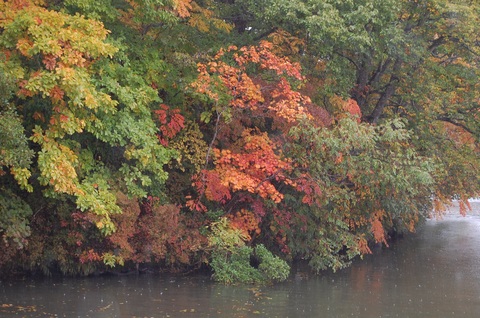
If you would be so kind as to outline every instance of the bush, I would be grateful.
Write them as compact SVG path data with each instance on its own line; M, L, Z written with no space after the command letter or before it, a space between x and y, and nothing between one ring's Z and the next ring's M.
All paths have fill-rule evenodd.
M290 267L285 261L274 255L261 244L254 248L247 246L238 247L230 251L224 250L217 250L212 255L212 260L210 264L214 272L213 276L214 280L228 284L242 283L247 284L263 284L286 280L288 278ZM254 265L258 262L258 266Z

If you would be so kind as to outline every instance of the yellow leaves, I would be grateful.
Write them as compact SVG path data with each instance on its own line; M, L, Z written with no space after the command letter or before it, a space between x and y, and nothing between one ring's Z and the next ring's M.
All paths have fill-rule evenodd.
M93 109L97 108L99 105L98 100L94 97L92 93L88 92L87 92L85 96L85 104L88 108Z
M27 10L20 10L15 6L13 2L7 2L5 9L8 13L9 19L0 20L6 34L13 38L21 35L16 42L16 48L23 55L29 57L39 53L44 55L44 59L47 69L53 70L55 66L53 62L53 57L57 58L65 64L72 65L83 66L85 61L104 56L112 56L117 50L114 46L103 42L106 38L108 32L103 26L101 22L86 19L79 15L71 16L58 12L48 10L31 4ZM16 23L16 21L22 21L22 23Z
M42 149L38 157L38 164L41 176L39 181L44 185L48 185L52 186L53 190L58 193L75 194L80 194L81 192L77 186L77 174L74 167L78 162L78 158L74 152L68 147L59 143L52 138L48 137L48 133L44 134L42 130L37 127L34 131L34 135L32 136L32 140L40 145Z
M23 55L29 57L33 56L32 55L30 52L34 46L34 42L27 38L22 38L17 41L16 47L20 52Z
M28 183L28 179L31 177L31 173L27 168L13 167L12 167L10 171L21 188L29 192L33 192L33 186Z
M212 26L218 30L229 32L232 30L233 26L222 19L215 18L213 11L208 8L210 1L207 1L203 8L194 1L188 1L190 8L189 7L190 15L188 18L188 24L192 27L196 28L202 32L212 32Z
M269 39L273 45L272 50L276 53L283 55L294 55L299 54L300 50L305 47L305 39L295 36L284 30L279 29L274 32L268 36Z
M13 70L17 65L23 72L16 75L19 85L17 95L23 98L28 98L39 94L43 98L49 98L53 109L52 116L48 121L50 125L48 129L58 137L82 131L87 121L84 117L86 113L81 108L97 109L101 106L105 109L113 109L117 103L107 94L97 91L91 75L90 65L100 57L113 55L118 50L112 45L104 42L108 33L101 22L87 19L79 15L73 16L36 6L34 2L26 1L28 9L24 10L13 1L4 3L5 16L0 18L0 22L2 26L2 36L7 39L4 43L10 62L6 67ZM34 70L26 63L20 64L19 55L30 59L37 56L41 62ZM39 120L46 121L47 110L43 113L36 112L34 116Z
M71 82L74 78L76 74L74 68L66 66L65 64L61 63L57 69L56 67L56 72L62 79L61 83L64 85L66 85Z

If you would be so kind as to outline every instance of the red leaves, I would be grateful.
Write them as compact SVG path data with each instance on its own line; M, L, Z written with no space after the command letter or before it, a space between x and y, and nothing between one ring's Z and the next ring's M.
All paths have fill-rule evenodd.
M160 129L160 133L158 137L160 142L164 146L168 146L168 141L184 128L184 124L185 120L181 114L179 109L170 109L166 104L161 104L159 109L153 112L158 116L157 118L161 125L159 129Z
M316 204L320 206L322 204L319 200L322 194L322 192L317 182L308 175L304 173L300 178L296 180L294 185L297 190L304 193L304 195L301 202L310 205Z
M360 123L362 115L361 110L356 101L355 100L350 98L349 100L345 102L344 107L345 112L346 112L357 118L357 122L359 122Z
M102 260L102 257L96 252L92 249L91 249L87 251L83 251L79 258L80 263L85 264L83 263L88 263L100 261Z
M215 150L216 166L215 171L220 178L220 183L224 186L229 188L232 192L245 191L258 194L263 198L268 198L278 203L283 199L283 195L273 185L272 181L287 181L284 172L291 170L291 166L288 160L281 159L280 156L275 153L276 147L266 134L247 129L243 133L238 145L239 152L233 152L229 150ZM212 185L207 182L207 189Z
M204 176L206 184L209 185L205 189L205 195L207 199L217 202L224 203L231 199L231 195L228 187L224 186L222 182L221 177L216 171L203 171Z

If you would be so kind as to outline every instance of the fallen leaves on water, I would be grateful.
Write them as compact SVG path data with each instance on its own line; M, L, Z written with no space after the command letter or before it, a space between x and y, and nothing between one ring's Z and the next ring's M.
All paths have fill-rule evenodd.
M36 306L21 306L10 304L1 304L0 307L0 313L4 313L25 312L35 312L37 311Z
M195 309L182 309L184 310L180 310L179 312L184 313L189 312L193 312L191 313L195 312Z

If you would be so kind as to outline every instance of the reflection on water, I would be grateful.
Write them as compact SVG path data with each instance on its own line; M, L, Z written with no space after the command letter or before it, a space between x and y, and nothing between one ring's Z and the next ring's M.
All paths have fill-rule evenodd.
M328 272L316 277L299 271L287 282L273 286L256 288L251 286L226 286L214 283L206 276L184 277L169 277L149 275L74 279L69 278L0 282L0 317L436 317L478 317L480 312L480 252L480 216L461 217L451 216L440 220L428 221L424 227L415 234L374 255L354 263L353 266L335 274Z

